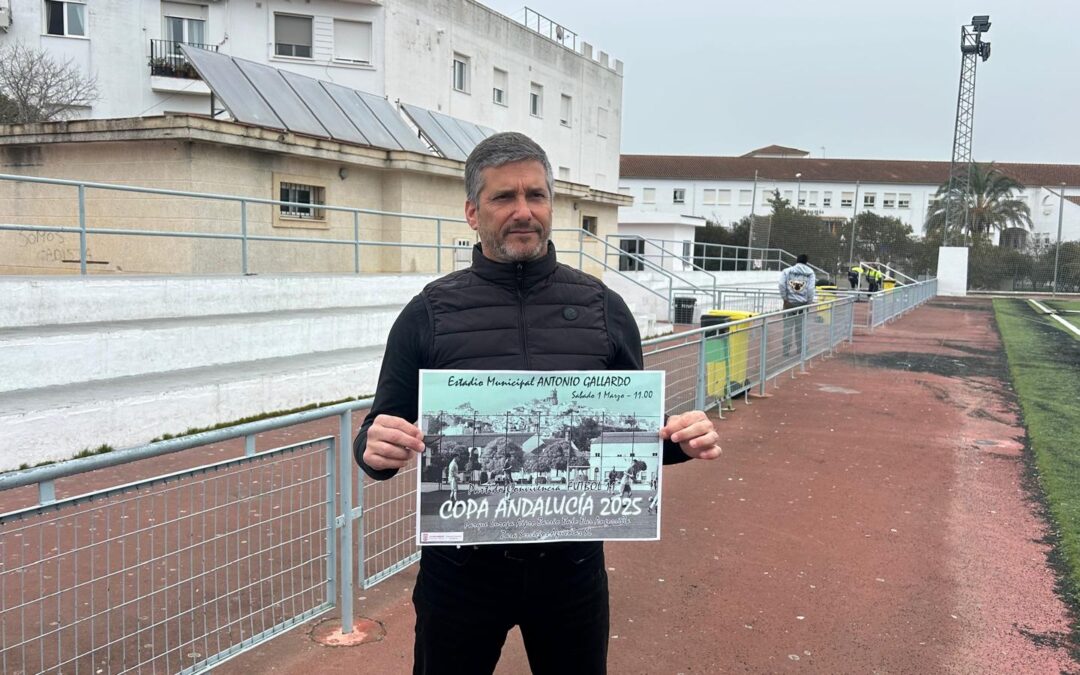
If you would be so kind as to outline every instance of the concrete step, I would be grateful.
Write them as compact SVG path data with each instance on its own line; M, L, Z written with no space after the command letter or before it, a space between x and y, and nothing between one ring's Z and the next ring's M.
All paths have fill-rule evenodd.
M0 392L86 382L228 364L381 345L403 305L397 304L223 315L102 322L0 329L0 371L8 375L0 380Z
M380 346L320 352L220 366L210 366L149 375L13 391L0 394L0 471L15 469L22 463L35 464L42 461L67 459L80 450L106 444L119 448L142 444L166 433L175 434L263 413L291 409L315 403L369 395L374 393L384 347Z

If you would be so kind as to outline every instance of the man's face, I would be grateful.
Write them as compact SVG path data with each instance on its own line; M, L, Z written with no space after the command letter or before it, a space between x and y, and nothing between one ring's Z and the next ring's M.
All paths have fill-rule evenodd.
M466 200L465 213L470 227L478 233L484 257L501 262L514 262L538 259L546 254L551 231L552 212L551 197L548 190L545 170L540 162L528 160L482 170L483 188L476 203Z

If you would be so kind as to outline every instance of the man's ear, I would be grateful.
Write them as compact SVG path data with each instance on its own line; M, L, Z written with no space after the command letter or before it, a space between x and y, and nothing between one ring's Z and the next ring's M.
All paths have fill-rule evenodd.
M478 231L479 227L477 216L477 206L470 200L466 200L465 205L465 216L469 226L475 231Z

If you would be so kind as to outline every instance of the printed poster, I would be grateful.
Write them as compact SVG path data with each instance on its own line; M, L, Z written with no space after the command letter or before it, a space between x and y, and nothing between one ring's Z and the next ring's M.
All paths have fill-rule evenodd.
M425 435L426 450L419 456L417 536L419 545L447 545L549 542L584 540L658 540L660 524L662 445L659 435L664 419L664 371L483 371L421 370L420 375L420 427Z

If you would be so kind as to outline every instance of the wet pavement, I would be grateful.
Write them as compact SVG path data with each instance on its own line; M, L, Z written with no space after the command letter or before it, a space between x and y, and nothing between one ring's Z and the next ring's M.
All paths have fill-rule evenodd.
M607 545L612 614L610 673L1041 673L1080 672L1069 654L1069 615L1054 591L1055 578L1048 562L1048 529L1027 476L1025 438L988 301L940 298L845 346L832 357L815 360L806 376L779 378L768 398L740 401L719 425L725 454L718 462L691 462L666 469L661 542L621 542ZM370 589L357 591L356 613L382 624L382 640L351 647L324 647L310 637L319 622L310 622L217 668L219 673L410 673L413 618L410 598L415 566ZM519 634L509 637L497 672L505 675L529 672Z

